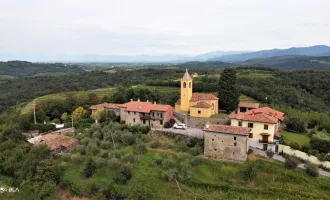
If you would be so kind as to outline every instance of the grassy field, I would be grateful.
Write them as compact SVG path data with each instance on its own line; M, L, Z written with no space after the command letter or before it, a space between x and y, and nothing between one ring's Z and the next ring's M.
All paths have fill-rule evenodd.
M294 142L298 142L300 145L301 146L310 146L310 138L305 134L294 133L292 132L285 131L281 133L283 134L282 135L284 142L285 140L285 143L289 144Z
M68 162L64 162L58 157L58 162L65 166L64 180L69 181L74 190L78 194L82 194L86 191L93 185L101 188L107 186L115 188L130 199L136 199L135 194L144 191L153 197L151 199L171 199L175 200L202 199L295 199L329 199L330 191L330 179L322 177L316 178L312 178L299 169L293 170L289 170L284 167L283 163L275 160L263 158L251 155L247 163L234 163L220 162L208 159L203 159L202 163L192 168L189 180L178 184L174 181L168 182L162 179L163 170L161 166L152 164L155 159L172 159L179 163L181 155L174 148L175 144L174 140L165 137L161 137L156 140L161 141L159 147L152 149L149 144L156 138L149 138L149 142L147 142L148 152L142 156L136 155L134 161L128 164L133 173L133 177L126 185L119 185L114 183L113 179L118 172L118 168L104 167L97 169L95 175L91 178L87 179L83 178L82 173L85 163L75 164ZM258 169L258 176L253 180L247 181L242 178L242 174L248 163L254 163ZM109 152L118 151L122 155L132 152L132 147L123 147L118 150L112 150Z

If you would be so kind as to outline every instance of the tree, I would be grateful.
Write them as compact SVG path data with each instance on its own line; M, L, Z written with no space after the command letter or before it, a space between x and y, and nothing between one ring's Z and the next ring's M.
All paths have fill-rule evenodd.
M129 100L131 99L135 99L133 100L140 99L142 101L148 101L146 100L152 101L156 100L154 95L147 87L143 86L136 86L138 87L133 87L128 89L125 93L124 98L125 102L131 101ZM157 94L156 95L157 97Z
M83 171L85 177L88 178L92 176L93 176L93 173L94 175L96 169L96 165L92 158L90 158L87 163Z
M300 163L299 159L293 156L287 156L285 162L285 166L289 169L295 169L298 165Z
M102 108L97 110L93 113L92 112L91 118L95 120L95 123L98 123L102 116L104 116L105 112L105 110L106 109Z
M266 152L266 153L269 158L272 158L273 157L275 153L272 149L268 149Z
M306 133L307 131L303 120L297 117L288 117L286 120L286 126L288 130L295 131L301 133Z
M29 115L27 114L21 114L18 119L19 121L19 128L23 130L29 130L31 125Z
M67 112L64 112L61 117L61 120L64 122L67 120L68 116Z
M236 75L236 70L232 68L225 68L221 74L220 78L219 79L218 89L219 107L227 111L228 112L235 110L237 108L239 101L239 94L240 96L239 90L237 86Z
M79 119L84 117L86 115L86 111L83 107L79 107L74 111L73 112L73 116L75 119Z

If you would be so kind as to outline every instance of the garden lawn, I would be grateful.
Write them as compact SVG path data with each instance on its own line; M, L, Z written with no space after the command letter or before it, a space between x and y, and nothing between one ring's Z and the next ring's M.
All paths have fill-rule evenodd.
M284 141L285 141L286 144L290 144L291 143L296 142L300 144L300 146L310 146L310 138L305 134L300 133L296 133L285 131L283 133L282 131L282 136Z

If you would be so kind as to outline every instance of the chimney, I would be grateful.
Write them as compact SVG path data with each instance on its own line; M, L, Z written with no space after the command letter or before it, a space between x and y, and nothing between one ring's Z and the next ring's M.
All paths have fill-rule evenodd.
M140 98L139 97L137 101L140 102Z
M210 128L209 127L209 122L207 122L205 126L206 129Z
M133 102L133 99L130 99L131 102Z
M156 104L156 101L154 101L154 104Z

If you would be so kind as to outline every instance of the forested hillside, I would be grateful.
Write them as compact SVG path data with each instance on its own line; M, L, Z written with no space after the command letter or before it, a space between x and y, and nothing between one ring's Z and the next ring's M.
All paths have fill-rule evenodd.
M240 63L241 65L260 66L268 67L277 69L288 70L301 70L305 69L320 70L329 70L330 68L330 56L322 57L300 56L277 56L279 57L274 57L258 59L253 59L245 61Z
M46 75L59 75L74 74L79 73L84 71L84 70L78 67L71 65L67 65L60 63L34 63L22 61L10 61L6 62L0 62L0 75L7 75L17 77L35 76Z

